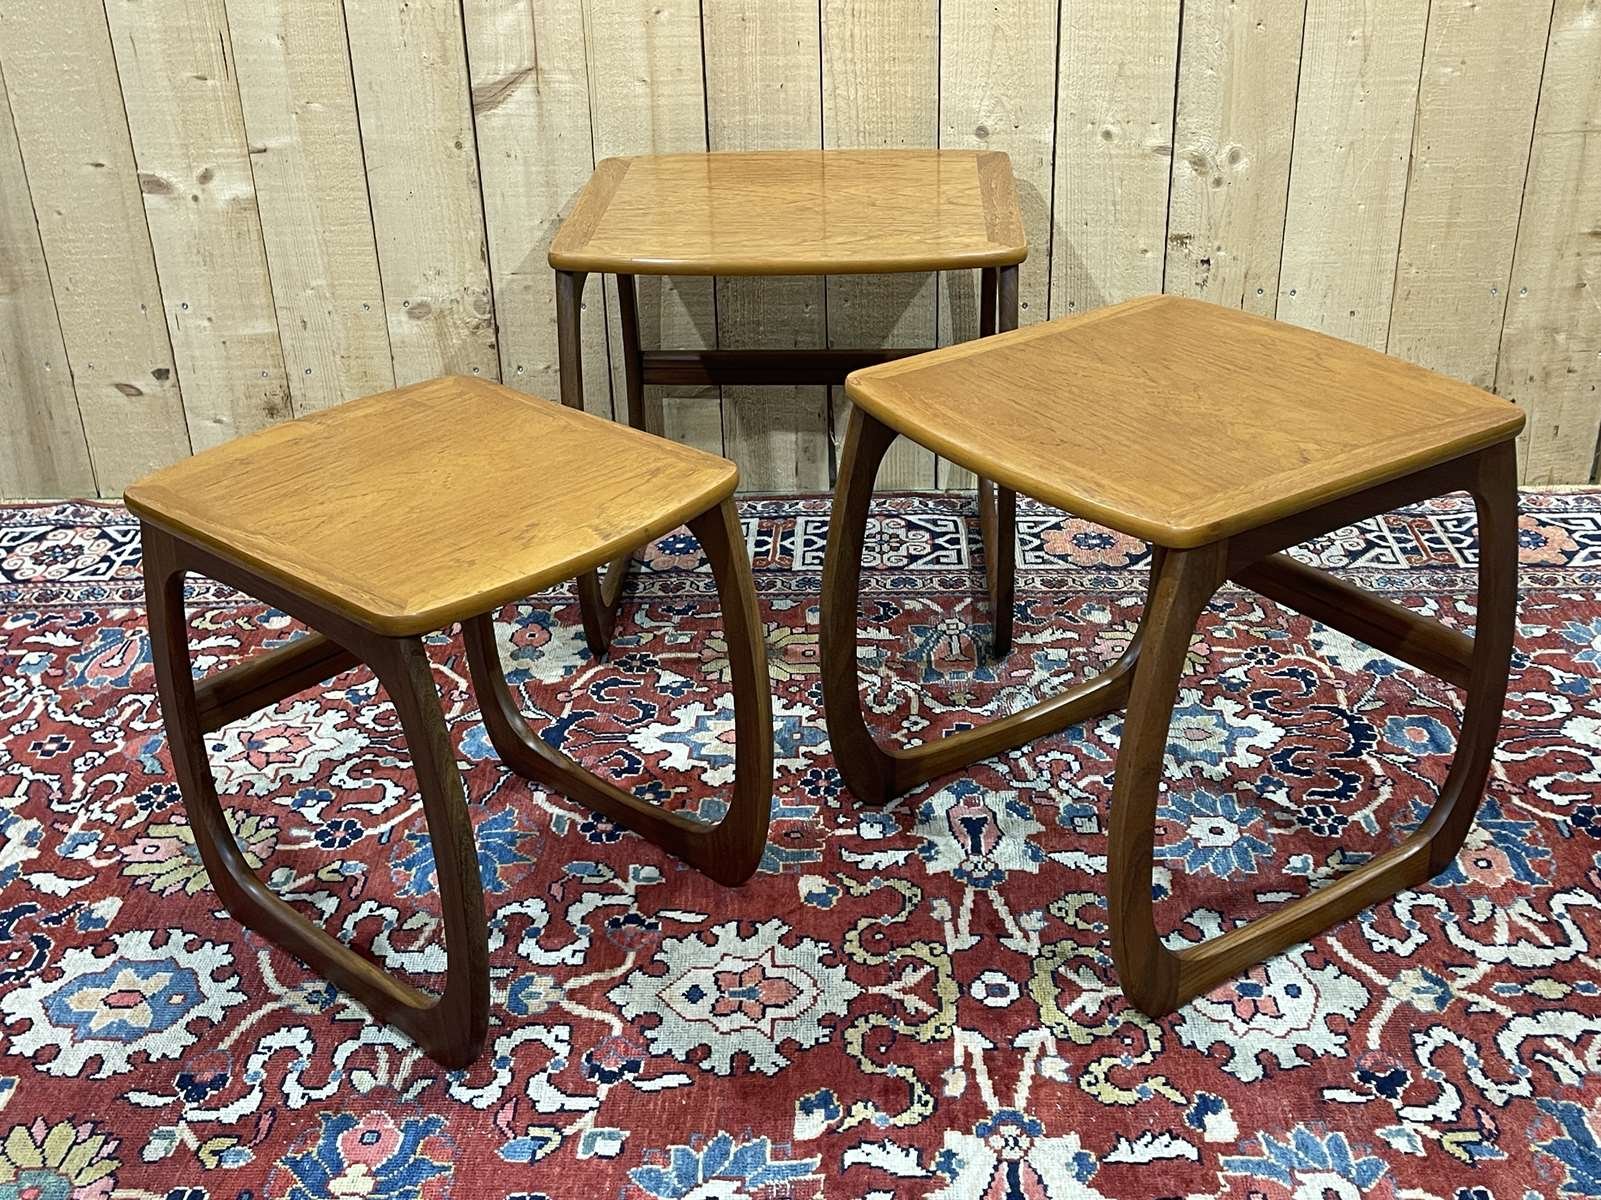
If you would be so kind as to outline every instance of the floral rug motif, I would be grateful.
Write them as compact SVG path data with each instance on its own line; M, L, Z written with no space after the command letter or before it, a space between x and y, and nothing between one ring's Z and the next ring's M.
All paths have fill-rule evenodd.
M747 500L741 510L769 631L777 741L773 831L760 875L740 890L722 889L606 821L503 770L487 742L454 629L430 640L436 677L467 784L491 922L492 1029L481 1061L451 1073L222 912L201 868L169 768L142 619L136 525L114 505L0 508L0 1196L33 1200L528 1197L985 1197L1356 1197L1485 1200L1601 1194L1601 493L1526 493L1520 627L1502 740L1478 823L1458 861L1436 879L1252 970L1159 1022L1123 1001L1106 946L1105 829L1121 717L1066 731L872 810L841 791L821 715L816 608L829 506L824 499ZM1173 946L1197 942L1329 882L1417 826L1447 771L1460 719L1455 690L1238 588L1222 591L1203 617L1177 703L1156 833L1158 918ZM1020 517L1016 650L991 662L971 499L908 494L882 498L871 523L861 616L863 692L875 724L908 739L935 737L1020 708L1121 652L1141 612L1147 555L1141 544L1026 503ZM444 964L432 859L395 713L361 669L215 733L208 745L239 842L276 892L389 969L437 988ZM717 817L734 770L728 666L714 590L693 540L679 532L642 551L610 659L587 657L569 589L506 609L499 624L509 676L539 731L593 769L662 804ZM1405 510L1319 540L1296 553L1463 629L1473 626L1474 515L1460 496ZM189 596L198 671L211 671L292 636L284 616L197 579Z

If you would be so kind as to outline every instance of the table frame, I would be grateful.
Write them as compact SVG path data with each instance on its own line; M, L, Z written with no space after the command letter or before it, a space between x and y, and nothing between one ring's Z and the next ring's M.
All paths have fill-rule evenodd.
M843 385L848 374L858 369L924 352L928 348L737 350L646 350L641 346L635 275L617 273L628 425L645 431L644 387L654 385ZM981 477L978 481L980 528L986 566L986 588L992 623L991 652L997 659L1009 652L1012 636L1016 539L1016 493ZM560 401L570 407L583 409L581 302L588 272L555 270ZM585 572L576 582L586 642L597 659L607 653L632 553L613 560L604 571ZM1016 329L1018 322L1018 264L980 268L979 337Z
M853 796L877 806L925 783L1122 707L1126 712L1110 801L1107 896L1111 952L1124 993L1144 1014L1157 1019L1251 966L1403 890L1424 884L1452 864L1471 827L1486 785L1502 717L1517 609L1518 510L1515 442L1508 439L1197 547L1179 549L1153 544L1150 580L1142 620L1123 656L1102 673L1004 719L919 744L883 746L874 738L862 709L856 647L862 553L873 476L899 431L856 406L852 409L827 545L822 587L820 640L825 717L838 769ZM1411 664L1466 692L1461 730L1448 774L1427 817L1404 840L1328 883L1259 917L1179 951L1168 948L1154 922L1152 883L1155 822L1173 709L1195 625L1215 592L1231 581ZM1472 495L1479 520L1477 612L1473 637L1377 596L1284 554L1291 546L1380 513L1457 490Z
M286 583L279 583L174 531L141 521L142 564L154 670L173 768L201 860L223 906L237 919L361 1002L376 1020L397 1026L444 1067L464 1067L477 1060L488 1033L490 996L486 913L472 820L422 635L385 636ZM364 663L371 669L395 708L410 753L435 862L446 955L445 989L437 996L422 992L348 946L271 890L256 874L226 821L209 760L206 734ZM528 723L504 674L494 632L495 609L461 621L469 674L492 744L509 770L617 821L726 886L741 884L755 872L768 843L773 771L771 692L762 623L738 516L731 498L722 499L687 522L708 557L722 610L735 716L735 779L725 791L727 811L715 825L650 803L594 774L546 742ZM284 612L310 628L309 634L196 680L192 669L183 580L192 573L218 580Z

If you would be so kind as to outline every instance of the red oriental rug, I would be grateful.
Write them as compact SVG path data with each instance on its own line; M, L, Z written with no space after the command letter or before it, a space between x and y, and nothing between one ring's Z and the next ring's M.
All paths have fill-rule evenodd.
M1520 635L1501 747L1477 827L1456 864L1434 881L1258 968L1158 1023L1123 1002L1107 953L1102 887L1106 809L1120 726L1117 716L1048 739L873 811L840 791L819 707L816 603L829 505L820 499L748 501L742 511L770 631L778 745L772 845L753 883L725 891L604 820L506 773L487 744L454 635L432 639L437 679L466 776L491 914L492 1028L482 1061L450 1073L217 909L171 779L142 624L135 524L118 507L71 504L0 509L0 762L0 1197L34 1200L507 1197L1398 1197L1506 1200L1601 1193L1601 530L1601 493L1527 494ZM1418 823L1449 763L1459 716L1453 690L1254 596L1227 589L1205 614L1175 718L1158 837L1160 914L1175 945L1203 938L1326 882ZM885 499L875 513L863 602L864 689L879 724L921 739L1016 709L1122 650L1139 616L1146 554L1142 545L1029 505L1021 514L1016 652L988 662L969 499L914 494ZM210 749L240 840L273 888L389 968L437 982L443 963L430 855L393 714L366 671L214 734ZM510 677L547 739L660 803L714 815L733 769L726 661L711 579L682 533L647 548L609 662L587 658L568 591L507 610L500 624ZM1466 500L1447 499L1345 530L1303 551L1371 588L1465 628L1472 625L1474 518ZM211 670L291 635L284 617L202 580L190 595L199 668Z

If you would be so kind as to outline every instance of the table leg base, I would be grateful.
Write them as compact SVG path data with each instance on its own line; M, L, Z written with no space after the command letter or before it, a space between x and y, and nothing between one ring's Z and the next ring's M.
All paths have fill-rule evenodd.
M538 737L520 713L506 681L494 638L492 613L478 616L462 624L470 670L490 740L502 760L518 774L558 791L619 822L719 882L730 885L742 883L755 872L765 852L772 800L773 750L771 704L764 635L738 518L731 500L689 522L706 551L718 586L732 671L735 715L735 782L726 814L716 825L649 804L599 778Z
M428 1056L446 1067L462 1067L477 1059L488 1031L487 933L473 829L425 649L418 637L390 638L363 631L303 597L292 594L148 524L142 528L143 564L153 659L169 748L196 846L218 896L234 917L363 1003L377 1019L404 1030ZM396 708L413 761L436 865L447 961L445 991L435 998L382 970L278 897L257 877L237 843L219 802L203 734L361 663L370 665ZM182 579L190 570L223 580L332 635L314 634L208 677L197 686L191 671Z

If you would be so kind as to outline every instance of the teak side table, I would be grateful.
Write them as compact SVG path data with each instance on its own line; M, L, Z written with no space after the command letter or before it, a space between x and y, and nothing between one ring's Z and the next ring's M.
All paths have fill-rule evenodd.
M409 1034L429 1055L448 1067L472 1062L487 1035L489 991L484 903L472 824L421 635L461 622L471 679L491 741L508 768L612 817L723 883L739 883L753 873L765 848L772 791L772 718L763 629L732 494L739 474L726 460L481 380L439 379L352 402L243 437L145 477L124 496L139 519L152 652L169 748L196 844L216 892L232 914ZM686 522L707 553L724 615L735 705L735 779L727 813L715 826L650 804L589 773L529 728L505 679L494 634L494 616L502 606L579 574ZM447 962L446 990L436 999L383 971L276 896L251 870L224 818L207 755L205 734L363 663L371 668L394 704L411 752L437 869ZM191 571L222 581L281 610L315 631L198 681L192 676L182 580Z
M1145 1013L1157 1018L1243 969L1443 870L1457 854L1480 802L1501 720L1516 608L1517 512L1514 440L1524 418L1515 406L1455 380L1310 331L1186 299L1151 297L854 373L846 383L852 408L826 553L821 634L826 718L836 762L853 794L879 804L917 785L1120 706L1127 710L1111 796L1107 886L1112 953L1125 994ZM1216 589L1233 581L1466 690L1466 707L1457 751L1439 798L1421 827L1397 845L1321 889L1190 949L1169 950L1154 926L1152 884L1154 821L1172 711L1194 625ZM1152 544L1150 587L1141 627L1123 657L1105 673L997 722L914 747L884 749L862 718L856 659L857 599L869 498L877 466L897 433L1007 487ZM1470 637L1296 561L1284 549L1376 513L1459 489L1476 500L1480 533L1477 635Z
M778 276L981 270L980 336L1017 327L1017 266L1028 254L1010 160L1000 152L936 150L836 150L681 154L607 159L600 163L549 248L549 263L555 270L562 403L582 408L580 301L587 274L606 273L617 277L629 425L645 428L643 390L646 385L841 385L851 370L920 353L919 349L721 350L643 350L640 344L635 275ZM1016 496L979 475L980 523L987 565L994 654L1005 654L1011 640ZM629 560L624 557L577 580L586 640L597 656L608 646ZM976 395L971 402L982 411L986 398Z

